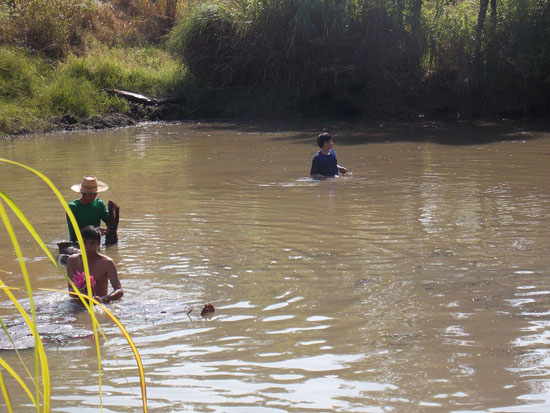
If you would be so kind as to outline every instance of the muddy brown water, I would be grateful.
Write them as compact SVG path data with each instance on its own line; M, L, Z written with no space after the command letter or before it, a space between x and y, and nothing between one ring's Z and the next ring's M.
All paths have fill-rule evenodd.
M403 125L379 124L247 125L193 122L178 124L149 124L126 129L23 137L0 142L0 156L27 164L51 178L68 202L76 197L69 188L85 174L95 174L112 187L100 197L120 204L119 245L102 251L115 259L125 292L123 300L109 307L126 326L139 350L145 368L149 411L162 412L409 412L440 411L545 412L550 410L550 212L550 133L545 125L513 123L507 124ZM99 404L96 356L89 317L71 306L64 294L36 290L35 298L52 376L52 412L97 412ZM46 186L26 170L0 163L1 190L18 203L52 251L68 235L63 210ZM139 382L135 362L126 341L105 315L98 313L108 339L101 343L103 412L132 412L140 410ZM323 126L336 133L335 152L350 175L316 182L308 177L315 136ZM63 279L10 212L34 287L64 289ZM0 231L0 277L8 286L24 287L20 269L6 232ZM23 391L4 373L16 411L32 410ZM0 299L0 315L16 332L18 319L6 296ZM14 351L1 351L0 356L24 374ZM199 316L203 304L212 302L217 312L208 320ZM33 350L23 350L22 356L33 366ZM24 292L15 292L27 308Z

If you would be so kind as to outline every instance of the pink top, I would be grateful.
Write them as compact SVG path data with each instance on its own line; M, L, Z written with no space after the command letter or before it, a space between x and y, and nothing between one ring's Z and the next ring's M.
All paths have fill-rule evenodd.
M72 275L72 280L75 285L79 290L85 287L86 285L86 279L85 274L86 273L77 271ZM96 283L94 278L93 275L90 275L90 279L91 289L95 288Z

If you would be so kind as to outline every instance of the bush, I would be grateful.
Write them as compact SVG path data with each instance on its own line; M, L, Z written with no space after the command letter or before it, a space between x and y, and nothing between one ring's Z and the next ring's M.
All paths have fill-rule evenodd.
M494 98L500 105L507 101L505 109L515 108L517 112L538 112L542 115L549 115L550 109L550 2L539 2L539 8L527 8L525 2L519 2L510 10L506 10L510 15L503 24L496 40L501 46L496 73L492 73L490 84L491 89L496 90Z
M264 2L242 3L200 3L183 22L172 30L167 44L172 53L180 58L199 81L213 88L238 87L249 93L261 93L275 95L269 100L281 102L281 97L286 97L286 107L295 109L324 101L342 102L348 112L353 112L354 103L364 98L372 85L382 85L372 97L373 102L407 87L420 77L419 58L422 54L409 31L405 29L403 17L398 18L370 1L346 2L334 0L319 1L313 0L269 0Z
M16 2L10 2L10 7L5 7L0 15L0 21L2 37L6 43L9 39L11 44L37 51L48 57L58 59L66 55L70 49L83 46L86 33L90 30L95 14L94 2L90 0L21 0Z
M217 86L232 86L235 82L234 78L236 74L234 64L240 58L236 53L236 46L241 39L234 16L228 8L222 4L204 3L197 6L189 17L172 31L166 43L171 51L182 58L192 73L205 82Z
M96 3L97 18L94 24L94 37L104 44L115 46L135 46L158 45L163 42L164 36L168 33L180 16L186 13L190 2L179 0L112 0Z
M87 43L96 39L104 44L132 46L159 45L181 14L187 12L188 2L179 0L106 0L102 1L90 0L12 0L0 2L0 43L14 45L39 52L44 56L54 59L60 59L83 50Z

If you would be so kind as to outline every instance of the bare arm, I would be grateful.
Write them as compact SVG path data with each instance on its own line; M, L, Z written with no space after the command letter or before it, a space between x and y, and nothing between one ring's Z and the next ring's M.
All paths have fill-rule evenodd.
M342 174L346 174L347 170L346 168L340 165L337 165L337 167L338 171Z
M72 275L78 270L78 256L74 255L71 255L67 260L66 268L67 272L67 276L72 279ZM71 286L69 282L67 282L68 289L69 293L74 291Z
M93 298L102 303L107 303L113 301L118 300L122 297L124 293L117 273L116 267L113 261L109 260L107 267L107 275L113 290L112 292L104 296L101 297L97 296Z

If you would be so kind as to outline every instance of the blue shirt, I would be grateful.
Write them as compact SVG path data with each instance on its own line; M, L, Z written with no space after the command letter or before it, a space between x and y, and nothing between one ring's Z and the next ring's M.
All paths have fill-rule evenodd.
M329 177L338 176L337 160L333 149L331 149L328 156L319 151L313 157L310 175L321 175Z

